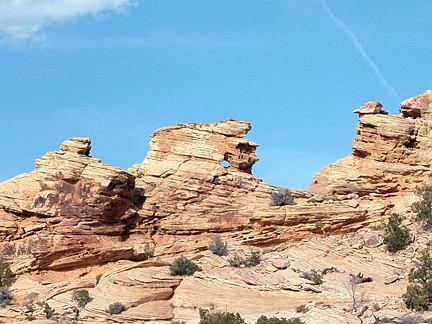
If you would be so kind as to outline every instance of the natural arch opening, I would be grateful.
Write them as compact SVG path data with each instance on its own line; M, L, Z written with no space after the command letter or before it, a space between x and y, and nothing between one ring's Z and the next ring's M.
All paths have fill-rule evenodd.
M231 167L230 166L230 162L226 160L223 160L221 163L221 165L225 168Z

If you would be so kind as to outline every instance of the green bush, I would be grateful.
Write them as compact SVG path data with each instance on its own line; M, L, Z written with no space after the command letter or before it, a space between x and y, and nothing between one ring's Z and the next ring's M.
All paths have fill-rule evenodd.
M228 260L231 266L238 267L239 267L245 264L245 259L237 254L236 252L233 257Z
M414 310L418 311L428 309L429 305L432 301L432 259L429 251L424 252L419 261L419 265L409 276L409 282L414 284L407 286L407 291L402 297L407 307Z
M43 306L43 313L44 313L46 318L49 319L53 316L55 311L54 309L50 307L48 303L44 302L42 306Z
M251 255L244 258L236 254L230 259L227 261L229 262L231 266L238 267L243 266L247 267L256 266L261 263L261 257L259 253L260 252L252 252L252 254Z
M312 276L312 280L314 283L320 285L318 284L323 284L323 275L316 270L311 270Z
M199 312L200 316L200 320L199 324L246 324L244 320L240 315L239 313L233 314L235 313L225 312L216 312L212 309L200 309Z
M217 312L213 309L200 309L199 312L200 316L200 320L199 324L246 324L244 320L239 313L234 314L229 312ZM256 324L304 324L299 318L295 318L289 319L281 318L281 319L274 317L268 318L264 315L257 319Z
M247 256L245 266L249 267L250 266L255 266L259 265L261 261L261 257L259 252L252 252L252 253L248 258Z
M211 240L212 240L208 247L209 250L215 254L219 255L220 256L224 256L228 255L228 252L227 243L224 243L219 235L217 235L211 238Z
M385 233L384 236L384 243L387 244L387 250L390 252L396 252L402 250L406 248L410 242L409 239L410 239L409 230L407 227L401 225L403 217L396 213L393 213L386 223L383 224Z
M9 265L1 260L0 261L0 287L9 286L10 286L12 282L13 274L11 270L10 269Z
M407 307L414 310L419 311L426 309L428 309L428 304L425 298L424 297L424 293L422 287L419 285L410 285L407 287L407 291L402 297Z
M32 312L31 314L30 314L25 318L29 321L32 321L36 319L36 318L33 314Z
M311 270L311 272L303 271L299 276L308 280L312 281L316 284L322 284L323 282L323 275L316 270Z
M373 306L373 310L375 311L379 311L381 309L381 305L380 307L379 303L374 303Z
M272 200L270 204L272 206L294 205L294 199L290 192L287 188L284 188L280 186L276 188L274 192L272 192L271 197Z
M26 318L28 321L32 321L36 319L34 315L35 307L34 303L33 302L29 302L24 305L27 309L28 314L29 313Z
M150 258L154 256L155 248L150 246L149 242L148 244L147 242L144 247L144 253L147 258Z
M91 298L89 296L89 292L86 290L78 290L73 292L72 299L73 301L77 302L78 306L83 307L89 302L91 301Z
M184 275L188 275L188 276L192 275L197 271L201 271L202 269L197 265L193 262L187 258L183 256L182 256L173 261L173 262L170 266L170 273L172 276L179 275L183 276Z
M420 201L413 203L411 207L413 211L416 215L414 220L422 222L422 225L425 230L428 230L432 228L432 185L425 184L416 188L415 193L419 198L420 196Z
M263 315L257 320L256 324L304 324L303 321L300 320L300 318L293 318L289 319L281 318L280 319L275 317L267 318L267 317Z
M111 304L110 303L108 310L105 311L111 315L114 314L119 314L125 310L126 310L126 308L122 303L118 302L115 303Z

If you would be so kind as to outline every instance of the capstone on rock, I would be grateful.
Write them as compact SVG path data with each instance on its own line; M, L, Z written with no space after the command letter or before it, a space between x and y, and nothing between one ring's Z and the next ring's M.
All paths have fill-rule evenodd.
M60 147L61 151L75 153L83 155L89 156L91 148L91 140L88 138L84 138L74 137L70 139L65 141L64 141Z

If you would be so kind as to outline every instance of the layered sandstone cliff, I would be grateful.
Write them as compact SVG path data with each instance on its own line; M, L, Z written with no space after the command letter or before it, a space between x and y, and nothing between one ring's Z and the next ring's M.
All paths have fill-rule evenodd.
M131 246L118 247L117 243L126 232L128 227L133 222L136 209L132 202L135 177L119 168L103 164L100 160L89 156L90 148L90 140L86 138L72 138L62 144L60 151L48 153L36 161L36 169L29 173L21 175L0 184L0 249L3 260L12 262L15 273L35 269L61 269L127 258L138 257Z
M432 155L431 151L432 143L431 133L432 121L432 89L420 95L409 99L402 102L399 116L392 116L382 109L382 105L376 101L368 103L355 111L359 116L359 124L356 130L357 135L353 143L351 155L328 166L315 176L308 191L324 194L340 194L355 193L361 196L374 195L399 195L405 192L411 194L417 185L430 179Z
M332 231L337 232L348 232L363 226L367 223L368 214L382 213L382 206L370 208L344 203L325 204L322 200L309 203L305 201L312 196L307 191L291 190L295 204L283 206L271 206L271 195L275 188L252 175L252 167L258 159L254 153L258 145L244 138L251 128L250 123L242 121L228 120L212 124L185 124L164 128L155 132L150 141L150 150L142 164L136 165L127 171L136 176L135 199L138 209L139 221L131 233L150 233L155 241L172 236L185 235L196 235L204 233L235 233L238 241L249 244L258 245L289 241L296 241L308 236L312 232ZM323 226L317 228L317 221ZM224 161L230 164L223 166Z
M244 138L252 126L247 122L229 120L212 124L184 124L164 128L155 132L150 141L150 150L143 162L126 171L104 164L99 160L90 156L90 140L86 138L73 138L64 142L60 151L48 153L36 161L36 169L0 184L0 233L2 240L0 250L5 260L10 261L16 273L40 269L65 269L103 263L119 259L142 260L146 258L143 248L144 243L154 245L160 253L175 253L179 251L206 248L201 238L219 233L238 243L253 245L265 245L289 241L298 241L315 233L330 232L342 233L355 230L369 223L372 218L382 215L386 206L376 201L359 203L351 200L336 201L323 198L315 198L306 191L292 190L294 205L272 206L271 195L275 188L252 175L252 167L258 159L254 153L258 145ZM230 165L221 165L224 160Z
M344 288L340 284L348 272L372 272L377 280L373 287L373 299L401 311L399 293L406 285L402 272L407 270L429 237L418 235L415 247L399 258L389 260L380 245L383 241L376 232L339 236L315 235L353 232L396 210L407 210L415 185L430 180L432 89L423 95L403 101L400 116L389 116L378 102L370 102L356 111L360 120L351 155L323 169L314 179L308 191L289 189L295 204L274 207L271 195L277 188L252 175L258 145L245 138L252 126L247 122L232 120L210 124L183 124L159 129L150 139L150 149L144 161L125 171L105 164L90 155L91 143L89 138L73 138L64 142L59 151L49 153L36 161L36 169L0 184L0 251L3 260L9 263L17 278L13 286L16 306L0 310L0 319L26 318L25 308L16 305L26 301L49 302L63 318L73 318L74 304L71 298L73 290L86 288L90 291L91 301L78 312L82 323L111 321L121 323L140 323L144 321L197 320L197 307L219 306L233 312L244 311L247 318L255 320L264 312L294 316L295 307L310 301L331 302L335 307L330 316L324 307L318 306L305 317L306 323L315 323L323 318L332 323L356 322L357 317L345 313ZM211 236L219 234L229 245L230 253L260 250L264 262L256 269L232 268L227 259L212 255L207 249ZM170 261L183 254L199 262L204 271L189 278L168 275ZM327 276L322 289L299 277L297 272L336 267L341 271ZM105 312L110 304L120 301L128 308L120 315L110 316ZM155 248L154 257L150 257L148 247ZM386 289L390 281L397 289Z

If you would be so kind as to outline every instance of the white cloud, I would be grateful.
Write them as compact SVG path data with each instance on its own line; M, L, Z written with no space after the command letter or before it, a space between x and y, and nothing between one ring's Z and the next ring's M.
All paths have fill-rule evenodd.
M17 39L26 39L36 35L45 26L55 23L62 22L75 17L89 15L97 15L108 10L122 10L126 5L131 4L131 0L0 0L0 33L7 37L11 37Z

